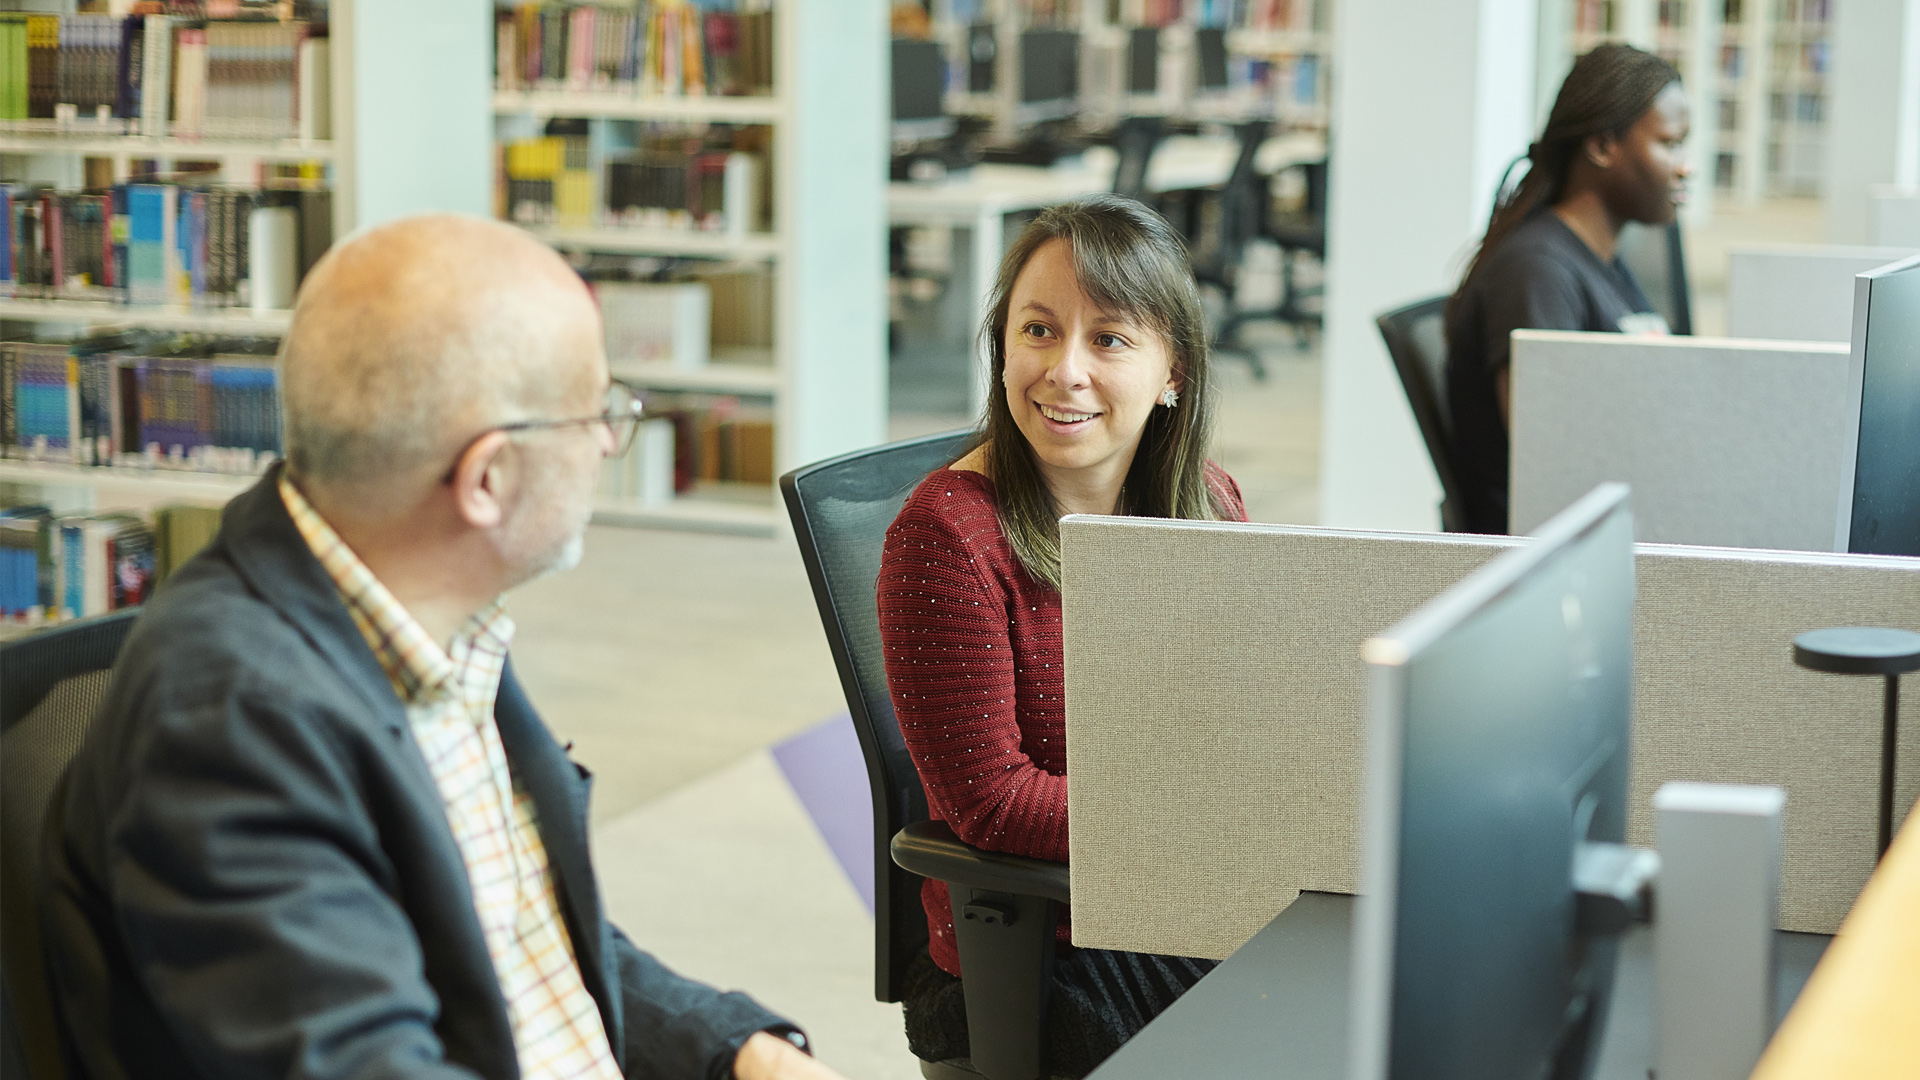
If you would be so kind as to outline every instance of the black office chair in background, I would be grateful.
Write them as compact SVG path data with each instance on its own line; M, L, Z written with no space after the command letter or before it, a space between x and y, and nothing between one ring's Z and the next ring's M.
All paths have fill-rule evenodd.
M1152 157L1165 135L1165 119L1155 116L1129 116L1120 121L1113 133L1113 141L1118 157L1112 189L1113 193L1153 206L1154 202L1147 187L1147 176Z
M111 669L138 610L129 610L69 624L0 646L0 968L4 968L4 1016L0 1018L0 1064L5 1080L62 1080L64 1073L51 996L42 958L36 906L41 825L52 791L82 744L110 680Z
M781 478L782 490L870 776L875 826L875 997L884 1003L901 1000L907 963L928 939L919 886L922 877L947 882L951 891L971 1047L970 1062L922 1062L923 1075L937 1080L974 1076L997 1080L1032 1080L1040 1075L1059 904L1069 901L1068 870L1063 864L974 849L957 839L944 823L928 820L923 788L900 735L885 677L875 592L884 536L908 496L927 474L952 462L965 448L972 434L959 431L864 450L793 470Z
M1401 307L1378 316L1376 322L1396 369L1443 488L1441 513L1444 531L1466 532L1465 505L1451 458L1450 417L1447 400L1446 348L1444 318L1448 297L1437 297Z
M1673 334L1690 335L1692 331L1690 292L1685 260L1682 228L1678 220L1663 226L1651 226L1630 222L1623 227L1618 241L1617 252L1654 307L1666 320Z
M1250 321L1273 320L1292 326L1301 349L1308 344L1307 327L1318 328L1322 322L1321 311L1302 302L1323 295L1323 287L1299 284L1297 259L1305 254L1324 264L1326 254L1327 160L1293 164L1280 171L1300 170L1305 182L1305 195L1299 210L1282 215L1273 215L1270 191L1274 178L1252 174L1259 196L1253 201L1254 219L1250 226L1250 235L1267 239L1280 248L1281 297L1272 309L1234 310L1218 336L1221 342L1235 342L1239 327Z
M1248 241L1257 235L1266 217L1265 205L1269 200L1269 178L1259 175L1256 165L1257 153L1273 127L1270 121L1262 120L1237 125L1234 132L1239 154L1227 180L1210 198L1211 212L1203 215L1208 225L1193 243L1193 270L1197 282L1216 286L1226 297L1227 313L1213 339L1214 349L1236 353L1247 360L1257 380L1265 380L1267 372L1259 352L1240 343L1238 330L1246 321L1280 317L1278 312L1241 311L1237 309L1242 263Z

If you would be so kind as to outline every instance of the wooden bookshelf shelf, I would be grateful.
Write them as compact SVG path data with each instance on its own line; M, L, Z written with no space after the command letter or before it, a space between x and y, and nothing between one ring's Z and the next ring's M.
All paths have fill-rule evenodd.
M85 156L106 156L194 158L252 157L268 161L290 162L331 160L335 154L331 141L259 140L208 138L159 138L141 135L122 135L69 131L22 129L18 122L0 123L0 153L61 153Z
M97 301L0 299L0 320L95 324L120 324L170 330L276 336L284 334L290 325L291 311L257 313L245 308L222 308L202 309L121 304Z
M494 113L548 118L555 117L756 124L776 123L781 117L781 102L772 97L679 96L641 95L609 91L496 91L493 100Z
M232 474L156 468L152 469L116 466L88 466L15 459L0 459L0 481L93 488L103 494L113 493L116 497L130 495L149 498L164 493L165 497L182 501L223 503L255 484L259 478L250 474Z
M734 350L699 368L680 368L668 363L614 363L610 365L612 374L640 386L662 390L701 391L758 396L774 396L779 388L779 373L772 365L768 350ZM747 358L756 352L763 359L754 363Z
M553 246L564 249L616 253L756 259L772 259L780 253L781 241L777 235L768 233L733 234L685 230L591 227L531 226L529 231Z
M766 496L751 502L704 497L699 493L680 497L666 503L643 503L637 500L602 498L596 500L593 521L597 524L645 527L763 537L776 536L779 522L769 488L760 485L757 490L767 492Z

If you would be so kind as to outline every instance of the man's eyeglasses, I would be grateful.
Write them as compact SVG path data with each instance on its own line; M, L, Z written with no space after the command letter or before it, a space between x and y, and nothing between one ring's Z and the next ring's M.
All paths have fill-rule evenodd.
M606 393L604 410L597 415L547 420L533 420L493 425L474 435L462 449L443 479L447 484L452 481L459 461L473 444L490 432L517 432L579 426L601 425L610 433L615 449L609 456L624 456L632 447L643 410L643 403L639 388L618 379L612 379Z

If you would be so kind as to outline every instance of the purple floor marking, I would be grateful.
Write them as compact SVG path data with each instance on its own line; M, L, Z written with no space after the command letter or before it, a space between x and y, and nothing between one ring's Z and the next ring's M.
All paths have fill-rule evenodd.
M773 747L772 754L783 774L871 914L874 906L874 858L871 795L864 759L849 715L843 712Z

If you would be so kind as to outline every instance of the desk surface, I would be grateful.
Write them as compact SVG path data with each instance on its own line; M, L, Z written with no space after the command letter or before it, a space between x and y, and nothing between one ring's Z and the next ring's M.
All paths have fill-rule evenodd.
M1118 155L1109 147L1092 147L1080 158L1051 167L983 163L939 183L891 182L888 191L890 217L896 221L968 220L983 213L1006 213L1043 207L1111 188ZM1172 191L1215 186L1227 180L1239 152L1234 139L1218 136L1170 136L1159 146L1150 162L1146 185L1152 191ZM1291 133L1267 139L1257 154L1256 169L1269 174L1292 164L1319 159L1326 155L1325 137L1310 133Z
M1347 1080L1347 1026L1353 897L1324 893L1305 893L1091 1075L1090 1080L1163 1080L1174 1075L1281 1080ZM1638 925L1623 940L1608 1025L1593 1080L1645 1080L1652 1057L1653 982L1651 932ZM1829 940L1825 935L1779 933L1777 1000L1782 1011L1792 1004Z

